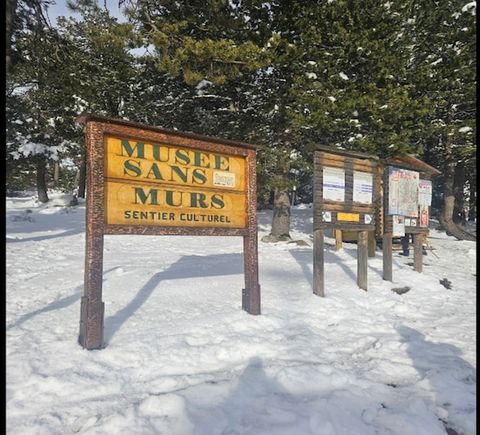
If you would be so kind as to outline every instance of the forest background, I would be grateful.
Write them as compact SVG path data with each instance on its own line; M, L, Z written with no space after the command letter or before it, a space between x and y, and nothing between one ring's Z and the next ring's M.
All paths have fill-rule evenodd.
M48 202L48 189L59 189L72 193L72 203L85 195L85 149L83 127L74 120L85 112L262 145L258 160L258 207L273 207L272 237L288 238L290 207L294 202L312 202L312 154L317 144L373 153L381 157L414 154L443 173L434 179L433 213L448 232L459 238L473 238L463 230L468 219L476 222L476 2L461 0L416 0L384 1L327 0L311 1L277 0L272 1L246 0L118 0L124 21L113 15L105 2L78 0L66 2L73 14L50 21L48 12L54 0L6 0L6 185L9 196L35 187L40 203Z

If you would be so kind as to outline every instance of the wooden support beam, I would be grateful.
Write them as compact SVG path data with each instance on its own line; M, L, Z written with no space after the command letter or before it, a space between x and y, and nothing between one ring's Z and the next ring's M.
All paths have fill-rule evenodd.
M314 231L313 248L313 293L319 296L323 297L325 296L324 285L324 229L318 229Z
M373 258L371 257L375 257L376 245L376 240L375 231L369 231L368 234L368 257Z
M335 250L337 251L343 248L342 230L336 229L334 229L335 241Z
M384 233L383 238L383 279L389 281L393 281L392 274L392 264L393 260L392 249L392 232L387 232L389 233Z
M360 288L366 290L368 289L368 281L367 277L368 267L367 261L368 251L367 245L368 233L367 231L361 231L358 233L357 252L357 283Z
M423 241L424 237L422 233L421 233L414 234L414 270L420 273L422 273L423 269L423 249L422 251Z

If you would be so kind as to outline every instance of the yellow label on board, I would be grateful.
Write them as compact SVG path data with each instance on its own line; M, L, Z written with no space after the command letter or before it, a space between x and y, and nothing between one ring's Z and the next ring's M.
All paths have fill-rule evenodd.
M357 213L344 213L338 212L337 215L337 221L348 221L359 222L359 214Z
M107 224L207 227L242 228L247 227L246 210L246 158L165 144L150 143L138 140L106 137L106 165L105 175L106 219Z

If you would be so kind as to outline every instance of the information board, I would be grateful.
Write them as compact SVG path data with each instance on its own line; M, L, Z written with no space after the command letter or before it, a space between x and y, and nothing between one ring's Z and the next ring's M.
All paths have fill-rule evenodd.
M367 256L374 256L375 246L374 236L377 193L380 189L380 180L377 176L377 157L367 154L318 145L314 153L314 236L313 240L314 268L313 291L316 295L324 296L324 229L332 229L336 240L336 246L341 245L342 231L354 231L357 235L357 283L360 289L368 290L368 279ZM370 238L367 233L372 233ZM337 242L340 235L340 243Z
M375 229L374 183L376 166L375 157L347 151L337 153L322 151L327 148L319 146L314 155L314 226L358 231Z
M418 217L418 196L419 174L418 172L392 167L388 167L388 215L398 215L408 217Z

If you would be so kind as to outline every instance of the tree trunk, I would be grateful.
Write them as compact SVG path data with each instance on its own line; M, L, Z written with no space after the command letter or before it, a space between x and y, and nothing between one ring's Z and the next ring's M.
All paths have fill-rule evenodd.
M471 240L475 241L476 237L457 226L453 220L454 206L455 204L454 187L455 163L451 157L446 161L444 173L444 184L443 207L440 217L440 224L447 234L455 237L460 240Z
M46 162L44 157L38 157L36 167L36 180L38 199L40 202L45 203L49 201L47 193L46 172Z
M455 165L454 180L454 193L455 199L453 217L453 221L457 224L465 226L466 222L465 205L465 167L464 162L460 162Z
M287 188L281 189L276 187L274 195L274 202L272 226L271 235L278 240L286 240L290 239L289 231L290 225L290 201Z
M79 174L78 195L79 198L85 198L86 182L86 162L84 157L80 165Z
M6 0L5 11L6 15L5 19L6 27L6 74L10 73L11 63L11 53L12 37L14 28L16 13L17 4L17 0Z
M56 188L58 186L60 174L60 166L58 162L55 162L54 165L54 169L53 184Z
M472 222L476 220L476 187L475 178L470 178L469 181L469 204L468 217L468 221Z

